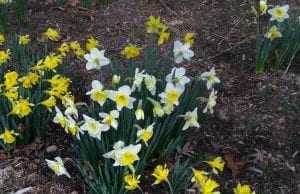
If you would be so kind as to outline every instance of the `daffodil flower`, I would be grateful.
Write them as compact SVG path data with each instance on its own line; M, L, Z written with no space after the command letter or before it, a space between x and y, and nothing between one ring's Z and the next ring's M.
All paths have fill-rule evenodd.
M131 190L129 191L134 190L138 188L139 190L140 188L138 184L140 183L140 174L139 176L135 176L134 174L132 175L127 175L124 177L125 185L126 183L125 188L127 190Z
M109 94L109 98L115 102L117 106L117 110L121 111L123 107L128 107L126 108L132 109L133 107L133 103L136 99L132 97L130 97L131 91L130 87L126 85L119 87L118 91L110 91Z
M108 99L109 92L107 90L103 90L104 87L103 86L98 80L93 80L92 83L92 90L88 91L86 94L86 95L90 95L92 100L96 101L96 102L102 106L103 106L103 105L106 101L107 97Z
M149 75L150 74L146 74L145 73L144 78L145 85L149 92L153 95L155 95L156 91L156 81L157 83L155 76Z
M192 46L194 43L194 33L190 32L186 33L186 35L184 37L183 41L184 43L188 43Z
M63 114L60 109L56 106L55 107L56 114L54 118L53 117L53 122L58 124L63 128L67 127L66 126L67 119Z
M86 44L86 48L89 52L90 51L94 48L95 48L99 45L99 41L92 37L90 37L87 42Z
M135 112L136 119L139 120L143 120L144 118L144 112L142 108L142 100L139 100L139 102L137 108Z
M213 88L214 85L218 83L220 83L220 81L218 77L216 75L214 67L208 72L205 72L200 75L200 77L201 79L206 81L206 85L208 90L212 88Z
M137 134L138 140L137 138L136 143L140 141L141 139L148 147L148 142L151 138L153 135L153 128L155 123L152 123L152 124L148 126L144 129L139 126L140 125L135 125L136 128L138 128Z
M289 18L289 17L288 13L287 13L289 9L289 5L285 5L281 6L277 5L277 6L269 10L268 11L268 12L271 16L270 21L272 21L276 20L278 22L282 22L286 19Z
M127 166L131 165L136 161L140 159L138 155L138 153L141 149L141 144L134 145L130 144L130 145L123 148L119 150L116 150L114 154L115 156L115 164L114 162L113 166Z
M220 194L220 192L218 191L213 191L216 189L220 186L216 181L211 179L212 178L207 179L206 181L202 182L200 182L201 192L203 194Z
M255 194L255 191L252 191L251 193L251 189L250 185L241 185L239 182L237 186L237 187L232 190L234 190L234 194Z
M174 86L174 84L172 83L167 83L166 87L165 92L164 92L158 95L162 98L161 99L160 101L163 103L168 104L178 105L179 103L179 99L182 93L183 93L183 89L179 87Z
M186 114L184 115L179 115L184 118L185 122L185 123L182 129L183 131L189 128L190 127L195 127L199 128L200 126L200 124L198 122L198 112L197 114L198 108L196 107L192 112L190 111L186 112Z
M154 183L152 184L154 185L158 184L164 181L169 182L168 180L169 170L167 167L166 163L164 166L160 165L157 165L154 170L152 174L150 174L156 178L156 179Z
M79 128L83 131L87 131L90 136L97 139L101 140L101 133L109 130L109 127L106 125L102 124L94 119L84 114L83 113L84 122L85 120L84 124Z
M118 127L118 120L117 120L119 117L119 112L117 110L113 110L108 114L103 112L99 113L99 115L102 119L103 117L102 123L103 123L108 126L111 127L113 127L116 131Z
M125 147L125 143L123 141L119 141L115 143L113 147L113 150L104 154L103 157L106 158L111 158L115 160L116 158L115 152L116 153L118 151L119 151Z
M179 41L175 41L174 44L174 50L173 48L175 63L177 63L178 64L183 62L184 59L188 60L189 62L190 60L194 55L194 52L190 49L190 45L191 44L187 43L184 44Z
M193 172L193 176L191 180L191 182L195 182L199 185L205 182L208 178L208 176L207 176L209 173L202 170L197 170L193 168L192 170Z
M136 89L137 87L138 91L141 91L141 86L144 79L144 71L143 69L140 73L138 68L137 67L135 70L135 75L132 87L131 91L132 90L133 93Z
M225 163L221 157L216 157L214 160L210 161L205 161L206 163L212 167L212 169L213 173L218 174L217 168L221 173L223 171L225 164Z
M271 40L273 40L277 38L281 38L282 36L281 32L279 32L277 27L275 26L271 27L265 34L264 37L269 38Z
M135 45L130 45L126 47L121 51L121 54L125 56L125 57L129 59L131 58L135 58L140 55L140 52L141 48L140 48Z
M56 30L52 28L48 28L46 32L44 34L47 38L53 41L59 41L57 40L61 37L60 36L57 30Z
M214 111L213 109L216 104L217 95L216 97L217 91L213 91L215 90L213 89L210 94L209 98L207 100L207 104L204 110L203 109L203 113L207 113L208 109L212 115Z
M14 130L5 129L4 133L0 134L0 139L2 139L5 144L11 144L15 142L16 141L16 137L14 137L19 135L19 134L15 132L14 131Z
M110 60L104 56L105 49L100 51L96 48L92 48L94 49L91 49L90 54L85 54L84 57L87 60L86 69L89 70L95 69L100 70L101 68L102 67L108 65L110 62Z
M268 0L260 0L259 2L259 6L261 14L262 15L266 14L268 8L267 1Z
M160 103L153 99L149 97L147 99L152 103L153 107L153 113L155 117L162 117L164 114L165 113L161 105L160 104Z
M55 157L55 160L57 161L48 160L46 159L47 164L50 168L50 169L54 171L56 175L60 176L61 175L65 175L69 178L71 178L70 174L69 174L64 166L63 160L59 157Z
M19 38L19 44L22 45L26 45L30 42L29 35L20 35Z
M183 67L177 68L178 67L173 67L171 73L166 76L166 81L170 83L174 83L176 87L179 87L184 88L186 84L190 82L190 80L186 75L185 77L186 72L184 68Z

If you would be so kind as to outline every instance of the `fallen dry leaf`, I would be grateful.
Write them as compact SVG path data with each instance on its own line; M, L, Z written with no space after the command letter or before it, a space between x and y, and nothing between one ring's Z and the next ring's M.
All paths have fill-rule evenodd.
M0 160L4 160L9 158L8 157L5 153L0 152Z
M68 0L68 5L72 7L75 7L80 4L80 0Z
M244 159L238 161L234 161L234 156L232 152L228 150L225 150L224 153L224 158L226 162L227 167L231 170L232 174L232 177L234 177L238 176L241 172L242 168L246 165L247 161Z
M183 147L178 146L176 149L177 151L176 156L176 160L182 158L183 156L192 157L194 153L194 146L191 142L187 142L187 143L182 146Z

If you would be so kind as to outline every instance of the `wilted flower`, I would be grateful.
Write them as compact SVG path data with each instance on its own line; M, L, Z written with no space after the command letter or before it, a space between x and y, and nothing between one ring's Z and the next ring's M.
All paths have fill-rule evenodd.
M70 174L69 174L64 166L64 164L61 158L60 157L56 157L55 159L56 161L47 160L46 158L45 162L46 161L48 166L54 171L56 175L60 176L61 175L65 175L69 178L71 178Z
M179 41L175 41L174 44L174 50L173 48L175 63L179 64L179 63L183 62L183 59L185 59L189 61L194 55L194 53L191 49L190 51L190 44L188 43L183 44Z
M184 88L186 84L190 82L190 79L186 76L185 75L186 72L184 68L183 67L177 68L178 67L173 67L171 73L166 76L166 80L167 82L171 82L175 84L176 87L179 87Z
M274 21L275 20L279 22L283 22L285 19L289 18L289 17L288 13L287 13L289 9L289 5L279 6L278 4L277 6L269 10L268 9L268 13L272 16L270 20L270 21Z
M107 90L103 90L103 85L97 80L93 80L92 83L92 90L89 91L85 94L87 95L91 95L91 99L95 101L101 105L102 107L108 97L109 93Z
M90 54L85 54L84 57L87 61L86 68L87 70L96 69L98 70L101 69L102 66L105 66L109 64L110 62L110 60L104 56L105 49L100 51L96 48L92 48L94 49L91 49Z
M250 185L241 185L239 182L237 186L237 187L232 190L234 190L234 194L255 194L255 191L252 191L251 193L251 189Z
M282 36L281 32L279 32L277 27L275 26L271 27L265 34L264 37L268 38L272 40L276 39L274 38L278 38L282 37Z
M196 107L192 112L190 111L186 112L186 114L185 115L181 115L181 117L183 117L185 121L185 123L182 129L183 130L185 130L189 128L190 127L195 127L199 128L200 126L200 124L198 122L198 112L197 114L198 108Z
M206 81L207 83L206 82L207 89L211 89L216 83L220 83L220 81L218 77L216 75L214 67L208 72L206 72L202 73L200 77L201 79Z
M153 175L156 179L154 183L152 184L155 185L161 183L163 181L170 182L168 181L169 169L167 167L166 163L164 166L160 165L157 165L154 170L154 172L150 175Z
M209 98L207 100L207 104L204 110L203 109L203 113L207 113L208 109L212 115L214 111L213 109L216 104L217 95L216 97L217 91L213 91L215 90L213 89L210 94Z
M222 159L221 157L216 157L214 160L210 161L204 161L212 167L212 169L213 173L218 174L217 168L221 173L223 171L225 163Z

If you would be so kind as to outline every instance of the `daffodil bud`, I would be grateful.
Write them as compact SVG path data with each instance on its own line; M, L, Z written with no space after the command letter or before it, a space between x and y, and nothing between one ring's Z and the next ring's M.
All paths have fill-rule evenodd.
M122 78L120 76L115 74L114 76L113 74L112 82L115 86L116 85L120 82L120 78Z

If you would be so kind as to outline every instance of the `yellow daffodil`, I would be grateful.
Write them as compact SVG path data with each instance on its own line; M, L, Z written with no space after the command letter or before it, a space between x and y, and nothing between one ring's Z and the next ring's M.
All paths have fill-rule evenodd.
M45 106L46 106L50 113L51 111L52 113L52 107L55 107L56 103L56 100L54 96L50 96L49 98L45 100L40 103L41 104Z
M276 20L278 22L282 22L286 19L289 18L289 17L288 13L287 13L289 9L289 5L285 5L281 6L278 5L273 8L269 10L268 11L268 12L272 17L271 16L270 21L272 21Z
M157 165L154 170L154 171L151 175L155 177L156 179L154 183L152 184L154 185L158 184L164 181L169 182L168 178L169 172L169 168L168 170L166 163L164 166L160 165Z
M82 49L80 48L76 50L75 49L74 54L79 58L80 58L84 57L85 53L86 52Z
M269 38L271 40L273 40L277 38L281 38L282 36L281 32L279 32L277 27L275 26L271 27L265 34L264 37Z
M4 35L0 33L0 45L2 45L3 44L5 40L5 36Z
M160 29L161 29L165 26L164 25L162 22L161 24L160 17L155 18L155 17L151 15L150 17L149 15L148 21L146 23L147 29L147 33L158 33Z
M61 53L62 56L66 56L66 55L70 50L70 48L68 44L64 42L65 43L62 43L60 47L56 49Z
M135 58L140 55L140 52L141 48L139 48L135 45L130 45L126 47L121 51L121 54L125 56L125 57L129 59L131 58Z
M33 85L37 84L39 77L39 75L35 73L29 72L27 75L22 77L17 80L21 83L22 83L22 86L27 89L30 88L32 88Z
M19 95L18 90L18 86L14 87L12 87L5 91L4 96L5 96L11 101L15 101L17 100L19 96L17 95Z
M1 134L0 135L0 139L2 139L5 144L10 144L15 142L16 140L15 136L18 136L19 134L14 132L14 130L11 130L5 129L5 132Z
M237 186L237 187L232 190L234 190L234 194L255 194L255 191L252 191L251 193L251 189L250 185L241 185L239 182Z
M0 66L4 64L5 63L7 63L10 58L10 54L9 50L5 51L0 51Z
M55 72L56 72L55 69L60 65L63 63L63 59L61 55L49 54L51 55L46 56L46 57L43 62L44 66L46 70L51 70Z
M185 43L189 43L191 47L194 43L194 33L189 32L185 34L187 35L184 36L183 42Z
M195 182L199 185L203 183L207 180L208 177L207 176L209 173L202 170L200 170L192 169L193 173L193 178L192 176L191 182Z
M57 30L56 30L52 28L48 28L46 32L44 34L47 38L53 41L59 41L57 40L61 37L60 36Z
M168 41L170 36L170 32L166 32L168 28L169 27L166 27L162 29L159 33L159 38L157 43L159 44L157 45L161 45L165 42Z
M125 188L125 189L130 190L134 190L140 187L139 186L138 184L140 183L140 176L135 176L134 174L132 175L127 175L124 177L125 185L126 183Z
M20 35L19 38L19 44L22 45L27 45L30 41L29 35Z
M31 111L31 106L34 106L34 104L29 102L29 99L20 99L17 101L12 102L12 106L13 110L9 113L15 115L16 115L20 118L24 117L30 114L32 110Z
M225 163L222 159L221 157L216 157L214 160L210 161L204 161L212 167L212 169L213 173L218 174L218 169L221 173L223 171L225 164Z
M69 46L71 50L75 51L81 48L80 43L79 45L78 41L74 41L72 42L71 42Z
M55 159L56 161L47 160L47 159L45 160L50 169L54 171L56 175L60 176L61 175L65 175L69 178L71 178L70 174L69 174L64 166L63 160L59 157L56 157Z
M17 72L15 71L10 71L12 72L7 72L4 76L5 79L4 84L7 90L8 90L16 85L17 85L18 81L18 76L19 76Z
M201 191L203 191L200 193L205 194L220 194L220 192L218 191L213 191L220 186L219 185L216 181L215 181L210 178L205 181L203 182L200 182Z
M86 45L86 49L89 51L93 50L92 49L97 47L98 45L99 47L99 41L95 39L92 37L90 37L87 42Z

